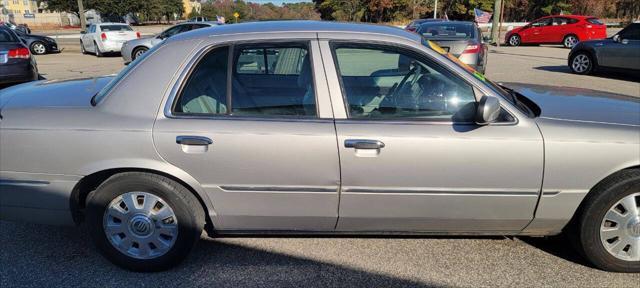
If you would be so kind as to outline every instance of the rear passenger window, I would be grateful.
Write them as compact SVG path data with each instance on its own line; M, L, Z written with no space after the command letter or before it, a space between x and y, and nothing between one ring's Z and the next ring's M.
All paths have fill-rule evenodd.
M316 104L311 65L309 52L306 43L295 44L287 43L280 46L238 45L231 52L229 48L219 48L208 53L196 66L185 83L173 109L174 113L214 115L229 115L263 117L316 117ZM228 67L230 55L234 65ZM228 93L231 97L229 102Z

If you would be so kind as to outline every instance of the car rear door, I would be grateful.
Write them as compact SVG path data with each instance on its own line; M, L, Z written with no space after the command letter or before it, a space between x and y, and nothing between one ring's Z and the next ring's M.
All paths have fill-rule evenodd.
M342 87L331 90L339 146L342 182L339 216L337 231L426 231L449 232L490 231L518 231L527 225L533 216L541 186L543 161L543 142L535 123L527 119L516 120L505 108L500 123L481 127L472 122L477 97L471 84L421 52L391 44L356 43L345 40L340 42L321 41L329 87ZM400 80L394 79L393 89L384 89L375 76L381 71L395 71L401 74ZM352 83L346 80L356 75L369 82Z
M299 231L332 231L336 225L338 208L339 164L334 123L316 40L298 40L261 42L220 46L196 55L192 68L184 72L175 91L175 100L169 100L164 112L159 117L154 128L154 140L162 157L194 177L206 191L212 201L215 210L214 225L217 230L276 230ZM271 54L248 58L248 51L269 49Z

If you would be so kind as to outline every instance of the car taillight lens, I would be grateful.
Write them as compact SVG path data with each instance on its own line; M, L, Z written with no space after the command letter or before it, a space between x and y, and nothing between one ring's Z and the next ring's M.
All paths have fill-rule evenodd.
M136 32L136 36L137 38L141 38L141 36L140 32Z
M101 33L101 39L104 40L102 41L107 40L107 35L105 33Z
M8 54L8 58L11 59L29 59L30 57L30 52L28 48L19 48L15 49L9 50Z
M479 52L480 50L480 45L468 45L462 53L463 54L475 54Z

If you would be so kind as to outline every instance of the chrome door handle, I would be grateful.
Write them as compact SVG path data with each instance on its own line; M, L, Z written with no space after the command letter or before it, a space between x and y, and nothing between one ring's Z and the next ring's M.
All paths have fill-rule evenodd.
M201 136L177 136L176 139L176 143L179 144L184 145L203 146L207 146L212 144L214 142L209 138Z
M385 147L385 144L381 141L377 140L357 139L348 139L343 142L345 143L344 144L345 148L366 149L380 149Z

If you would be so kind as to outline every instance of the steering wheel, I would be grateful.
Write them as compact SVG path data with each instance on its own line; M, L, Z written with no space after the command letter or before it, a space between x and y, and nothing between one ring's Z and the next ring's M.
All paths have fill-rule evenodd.
M388 93L387 97L393 99L397 96L398 92L402 90L407 83L406 83L409 79L410 77L414 76L410 83L412 86L417 81L421 72L422 68L420 65L415 65L414 67L409 70L409 71L397 85L397 86Z

